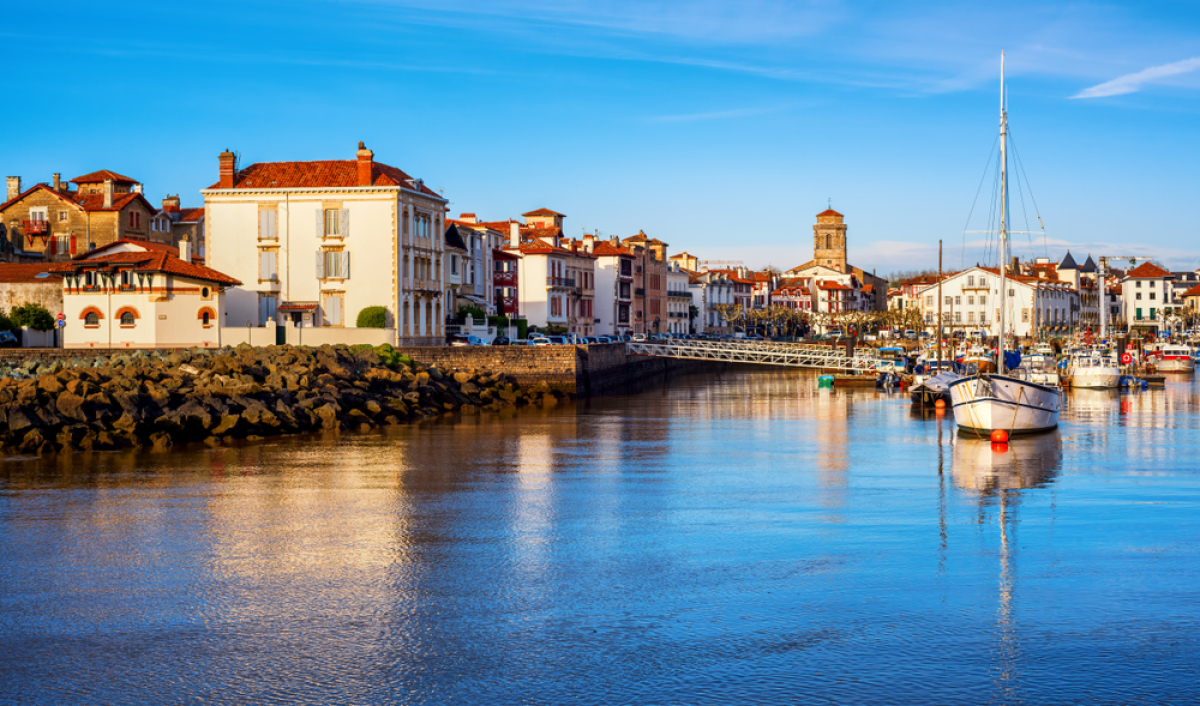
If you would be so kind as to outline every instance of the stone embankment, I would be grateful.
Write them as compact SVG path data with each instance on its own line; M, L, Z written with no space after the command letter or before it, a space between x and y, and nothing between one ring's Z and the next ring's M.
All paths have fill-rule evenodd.
M242 347L231 349L174 352L146 351L44 362L32 360L8 369L6 377L0 378L0 450L7 454L138 447L167 448L178 443L199 441L211 444L276 435L339 429L362 430L456 413L470 414L523 405L549 406L571 396L544 383L522 385L505 372L471 369L444 375L437 367L426 367L387 347Z

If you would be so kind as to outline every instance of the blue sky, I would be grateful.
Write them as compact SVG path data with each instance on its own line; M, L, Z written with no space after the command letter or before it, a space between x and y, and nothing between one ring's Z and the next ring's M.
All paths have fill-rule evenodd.
M813 216L831 203L848 216L852 263L881 272L936 265L936 240L944 239L948 267L985 257L976 236L962 234L996 134L999 52L1007 50L1012 130L1050 242L1016 240L1015 254L1061 256L1062 252L1152 255L1174 267L1200 267L1198 168L1200 161L1200 8L1194 3L866 2L731 0L574 2L570 0L267 2L213 0L205 3L37 4L10 7L0 33L10 99L0 117L2 171L36 182L107 168L141 179L153 201L178 191L187 205L201 205L200 190L216 180L218 152L227 147L239 152L243 162L351 158L361 139L383 160L443 190L453 210L499 220L543 205L568 214L568 232L628 236L641 230L701 257L789 267L809 259ZM984 228L987 185L969 228Z

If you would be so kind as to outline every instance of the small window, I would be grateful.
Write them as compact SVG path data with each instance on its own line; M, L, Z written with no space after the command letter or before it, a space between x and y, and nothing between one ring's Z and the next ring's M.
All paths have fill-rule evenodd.
M324 232L325 236L330 237L335 237L340 235L340 211L336 209L326 209L324 212L324 221L325 225Z
M200 292L202 300L211 300L211 288L207 286L202 286Z
M135 325L135 318L132 313L127 311L122 314L120 318L120 325L124 327L131 327Z
M88 312L85 316L84 322L86 326L99 326L99 315L95 312Z
M204 311L201 317L202 325L206 327L211 324L210 315L209 311Z
M68 212L64 210L58 212L58 218L59 222L66 222L69 216Z

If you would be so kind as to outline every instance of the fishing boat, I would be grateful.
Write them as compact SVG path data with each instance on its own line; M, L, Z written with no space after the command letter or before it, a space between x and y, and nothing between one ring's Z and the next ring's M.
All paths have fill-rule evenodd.
M991 350L980 346L972 346L961 358L961 362L965 365L973 367L980 372L985 373L995 372L997 368L995 355Z
M1039 384L1057 387L1062 385L1056 360L1052 352L1048 354L1036 351L1022 358L1020 365L1029 380Z
M1003 430L1010 435L1044 432L1057 428L1061 404L1062 392L1059 386L1039 384L1031 380L1027 372L1019 367L1019 354L1006 353L996 356L996 373L981 372L953 382L949 388L954 416L960 432L991 435L992 431ZM1003 70L1004 58L1001 54L1000 125L999 145L1000 151L1000 229L1000 293L1007 291L1009 199L1007 151L1008 129ZM1005 351L1008 297L999 296L999 351ZM1006 374L1006 368L1013 368L1012 374ZM1014 361L1006 360L1012 354Z
M1111 355L1098 352L1081 353L1071 358L1070 363L1071 387L1076 388L1099 389L1108 389L1117 388L1120 384L1121 373L1118 365Z
M877 358L875 364L875 371L878 373L889 373L898 375L907 373L908 358L905 349L900 347L884 347L877 350Z
M926 406L935 405L938 400L944 401L948 406L951 402L949 391L950 385L964 376L952 370L947 369L928 377L922 376L920 382L915 382L910 388L910 397L913 403Z
M1187 345L1166 343L1148 356L1148 362L1152 362L1159 372L1193 373L1195 363L1191 348Z

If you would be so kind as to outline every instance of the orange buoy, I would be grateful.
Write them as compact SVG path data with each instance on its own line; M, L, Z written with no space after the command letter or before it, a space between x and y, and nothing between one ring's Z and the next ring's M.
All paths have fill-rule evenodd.
M1007 443L1009 440L1009 435L1004 429L995 429L990 436L991 441L998 443Z
M939 408L940 409L945 407L945 400L939 397L934 404L935 408Z
M1007 452L1009 447L1007 443L1001 442L992 442L991 447L992 451L996 453L1003 453Z

